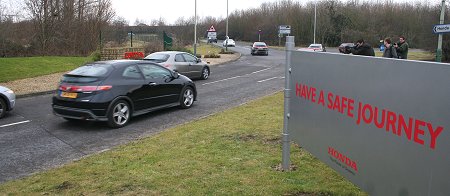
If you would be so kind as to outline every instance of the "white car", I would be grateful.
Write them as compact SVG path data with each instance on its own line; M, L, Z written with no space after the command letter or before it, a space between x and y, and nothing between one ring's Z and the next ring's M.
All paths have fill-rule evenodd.
M323 46L321 45L323 44L309 44L311 45L307 48L302 48L297 50L304 51L312 51L317 52L315 51L320 52L326 52L326 48Z
M323 44L312 44L307 48L313 51L326 52L326 50L324 46L321 45Z
M4 117L6 113L6 112L10 111L14 108L15 104L15 95L13 91L5 87L1 86L0 87L0 118Z
M228 46L229 47L235 47L235 41L232 39L226 39L225 41L224 39L223 46L226 47Z

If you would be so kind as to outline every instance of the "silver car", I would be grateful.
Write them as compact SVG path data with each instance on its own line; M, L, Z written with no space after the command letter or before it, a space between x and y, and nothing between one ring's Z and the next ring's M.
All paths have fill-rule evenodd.
M153 53L145 57L144 59L161 65L188 77L192 79L195 78L199 78L205 80L209 78L210 74L210 69L207 63L204 62L191 54L185 52L173 51L165 51Z
M5 87L1 86L0 87L0 118L4 117L6 113L6 112L10 111L14 108L15 104L15 95L13 91Z

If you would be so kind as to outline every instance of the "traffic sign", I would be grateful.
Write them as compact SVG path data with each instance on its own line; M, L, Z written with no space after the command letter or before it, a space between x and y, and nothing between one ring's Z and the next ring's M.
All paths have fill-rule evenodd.
M279 34L291 34L291 26L289 25L280 25L279 28Z
M443 24L439 25L435 25L433 28L433 33L437 34L446 33L450 33L450 24Z
M213 25L212 25L208 31L209 32L216 32L216 31Z

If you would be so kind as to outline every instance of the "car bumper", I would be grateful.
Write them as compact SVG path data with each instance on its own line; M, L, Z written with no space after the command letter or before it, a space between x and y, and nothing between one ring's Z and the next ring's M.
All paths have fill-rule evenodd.
M97 121L106 121L108 120L106 116L102 115L94 114L99 112L101 113L105 113L107 112L101 109L99 109L103 111L95 111L87 109L74 108L61 106L56 105L52 105L54 114L57 116L74 119L86 120Z
M267 54L268 52L268 50L253 50L252 53L255 54Z
M6 95L8 99L8 102L10 102L6 104L9 104L8 110L9 111L13 110L15 106L15 101L16 97L15 94L8 94Z

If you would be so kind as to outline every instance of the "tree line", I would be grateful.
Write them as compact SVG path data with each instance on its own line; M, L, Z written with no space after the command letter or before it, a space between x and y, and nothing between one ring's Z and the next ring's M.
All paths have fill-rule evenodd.
M110 0L25 0L25 5L26 13L30 16L29 20L16 21L6 18L0 21L0 49L1 47L0 56L19 56L42 55L86 55L95 50L99 42L99 31L103 28L110 26L115 13L112 8Z
M127 33L132 29L124 19L115 17L110 0L25 0L26 10L30 16L30 20L16 21L0 18L0 56L55 55L87 55L98 48L102 43L110 41L120 44L127 40ZM319 0L317 4L317 17L316 42L329 47L334 47L344 42L354 42L359 39L363 39L374 46L378 46L383 38L391 37L395 42L401 34L405 36L411 47L435 51L437 44L437 35L432 33L432 27L439 22L440 10L440 4L433 4L428 1L412 3L396 3L391 0L363 1L358 0ZM261 40L266 42L270 45L279 45L278 29L279 25L291 25L291 35L296 36L296 44L306 46L314 41L314 9L316 5L312 2L306 3L290 0L281 0L273 3L264 3L256 8L232 12L229 16L229 36L237 40L250 41L258 41L258 31L261 30ZM166 28L169 34L173 35L179 44L192 44L194 35L194 17L187 18L181 17L173 24L174 28ZM204 17L199 20L198 25L199 38L206 35L206 31L211 25L215 25L219 39L225 39L226 18ZM156 26L162 28L168 26L164 18L152 19L151 24L145 24L138 20L134 21L136 26ZM449 54L450 40L448 35L444 35L444 54ZM0 5L0 15L3 9ZM449 13L448 7L446 13L447 17Z
M327 46L337 46L344 42L354 42L359 39L363 39L375 46L379 44L379 41L387 37L391 37L395 40L401 35L406 37L411 47L427 49L434 49L437 45L437 35L432 34L432 27L439 22L440 10L440 5L434 5L429 2L405 3L395 3L391 0L379 1L362 1L354 0L350 1L330 0L317 1L317 15L316 42L324 44ZM314 10L315 4L311 2L304 5L296 1L285 0L273 3L264 3L259 8L237 11L231 14L229 18L229 34L239 40L255 41L258 37L257 34L258 30L262 30L262 39L272 44L278 44L278 25L290 25L292 29L292 35L296 37L297 44L302 45L307 45L313 42L314 38ZM448 17L449 10L448 8L445 13ZM220 29L225 28L221 25Z

